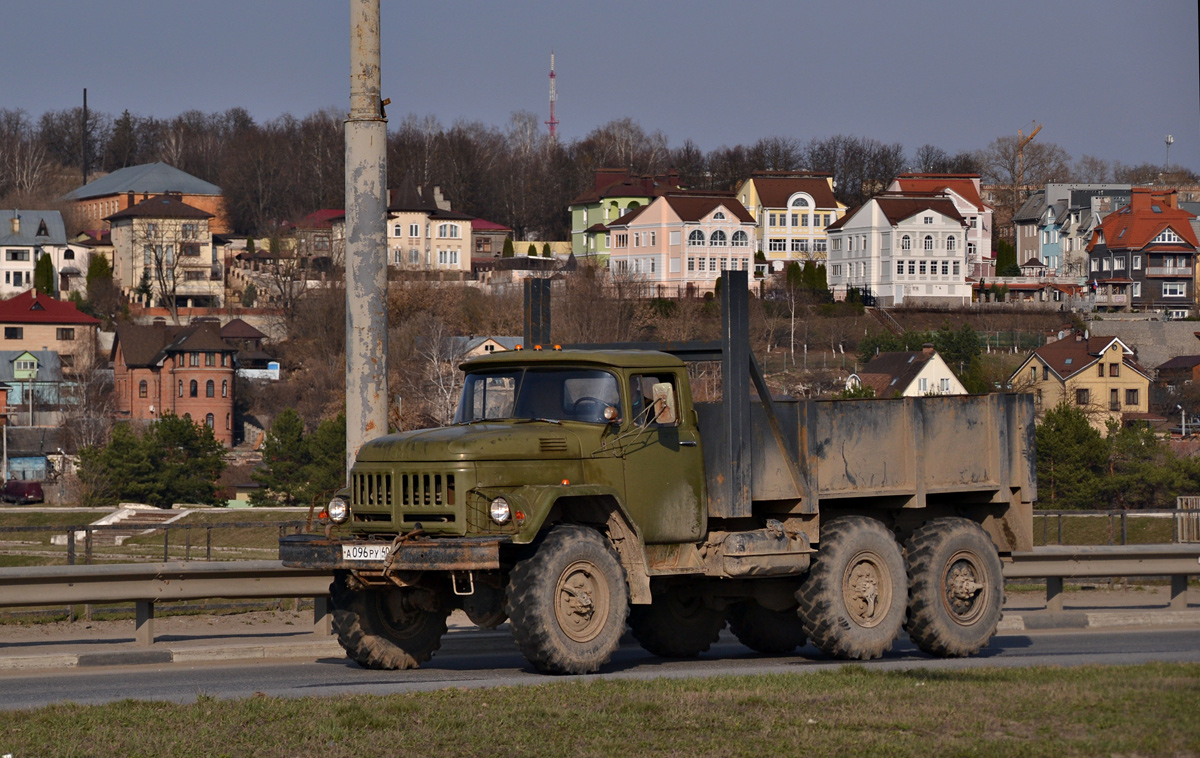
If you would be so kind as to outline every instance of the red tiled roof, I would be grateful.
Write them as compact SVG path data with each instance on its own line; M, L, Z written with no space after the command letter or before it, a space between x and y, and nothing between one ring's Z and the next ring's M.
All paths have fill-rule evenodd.
M480 218L476 218L472 220L472 231L501 231L505 232L512 231L512 229L503 225Z
M1175 245L1171 245L1172 251L1193 252L1200 247L1200 241L1190 223L1195 216L1185 211L1172 206L1174 191L1156 192L1150 188L1134 187L1131 203L1108 215L1094 232L1088 247L1089 252L1093 249L1101 232L1109 250L1141 250L1168 227L1192 247L1180 249Z
M236 352L235 348L221 339L220 326L215 322L205 321L182 326L168 326L162 323L151 325L140 325L129 323L118 323L111 355L115 358L119 345L126 365L148 367L156 365L172 353L193 351Z
M26 324L66 324L99 325L99 320L81 312L70 301L60 301L46 295L37 294L35 290L31 289L8 300L0 301L0 322Z
M947 174L914 173L902 174L896 178L902 192L940 193L948 189L954 192L972 204L980 211L987 210L976 188L975 181L981 177L977 174Z
M950 200L933 198L914 198L878 196L875 200L886 217L893 226L904 220L924 211L929 210L937 212L961 223L965 223L965 219L961 215Z
M795 193L802 192L811 196L817 208L838 208L837 202L827 180L820 175L808 176L775 176L755 174L752 178L756 188L760 202L764 208L787 208L790 197Z
M698 222L722 206L739 221L745 223L753 223L753 218L743 205L730 194L723 193L700 192L677 192L664 195L662 199L667 202L683 222ZM607 227L611 229L620 226L626 226L639 216L656 201L637 208L623 215Z
M340 209L322 209L306 215L296 226L300 228L328 228L332 226L332 221L345 217L345 211Z

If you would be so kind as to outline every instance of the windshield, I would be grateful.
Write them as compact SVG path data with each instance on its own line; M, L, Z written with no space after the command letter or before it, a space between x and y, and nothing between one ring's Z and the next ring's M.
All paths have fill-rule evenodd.
M504 370L473 372L466 375L455 423L469 423L477 421L503 419L540 419L604 423L604 409L609 405L619 407L619 390L615 376L602 370L550 368L519 368Z

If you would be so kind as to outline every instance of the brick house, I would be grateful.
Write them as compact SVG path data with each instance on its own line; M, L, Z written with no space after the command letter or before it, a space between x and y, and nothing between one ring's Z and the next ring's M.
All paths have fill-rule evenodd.
M183 202L212 214L212 233L228 233L232 229L226 216L221 188L167 164L159 162L125 167L96 179L67 193L63 198L71 203L72 211L78 224L91 229L99 229L107 217L125 210L155 195L170 193L179 195Z
M0 350L46 350L58 353L64 371L68 374L91 366L96 356L97 333L100 325L100 321L78 310L73 303L58 300L31 289L0 303L0 328L4 337L0 342Z
M167 412L210 427L216 439L227 446L232 446L236 348L221 339L219 322L211 321L195 322L185 326L168 326L161 320L148 326L125 323L118 324L111 354L114 371L114 400L119 418L151 422Z

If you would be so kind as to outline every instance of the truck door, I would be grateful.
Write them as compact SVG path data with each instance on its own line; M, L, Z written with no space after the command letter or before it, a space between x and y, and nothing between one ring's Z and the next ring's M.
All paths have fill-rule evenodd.
M624 457L627 506L640 526L646 543L688 542L699 539L704 533L706 503L703 462L699 432L692 414L681 412L685 406L679 394L680 381L671 371L631 375L628 386L630 411L621 443ZM655 402L655 386L658 385L659 401ZM674 405L674 414L667 412L668 405ZM665 402L668 395L673 402Z

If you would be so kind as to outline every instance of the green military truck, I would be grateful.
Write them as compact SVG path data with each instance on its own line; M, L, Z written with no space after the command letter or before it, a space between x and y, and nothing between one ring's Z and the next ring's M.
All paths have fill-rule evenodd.
M825 655L848 659L878 658L903 631L930 655L959 657L977 652L994 636L1003 603L1002 556L1031 548L1035 491L1033 406L1027 397L1008 395L807 402L772 398L748 346L745 273L728 272L723 298L723 337L716 343L501 352L465 361L461 401L453 426L386 435L361 447L346 489L331 499L325 533L283 537L279 551L285 566L330 569L334 629L350 657L369 669L415 668L438 650L449 613L461 608L474 623L489 628L508 620L519 649L538 670L553 673L592 673L608 662L628 624L638 642L653 655L691 657L707 650L727 623L740 642L761 653L785 654L809 641ZM720 360L722 389L719 402L694 403L686 363Z

